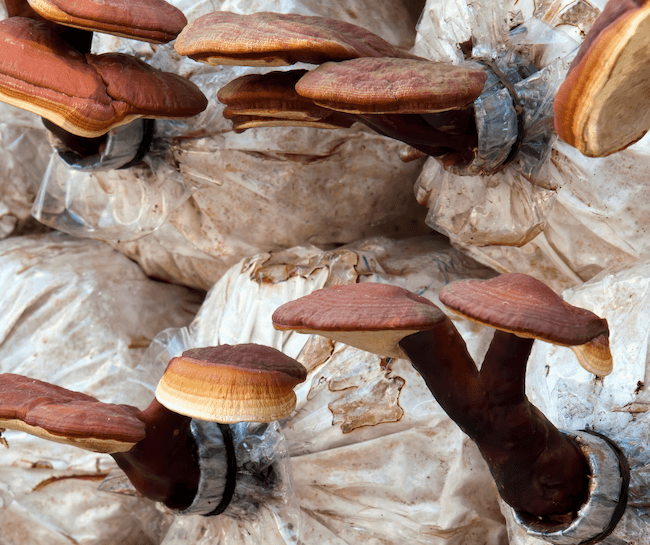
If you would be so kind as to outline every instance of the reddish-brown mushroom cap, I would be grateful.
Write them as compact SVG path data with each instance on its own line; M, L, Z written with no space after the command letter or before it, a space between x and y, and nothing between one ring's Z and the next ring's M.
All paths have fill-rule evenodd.
M454 282L444 287L439 293L440 301L453 311L473 321L523 337L533 338L560 345L579 348L576 353L582 366L589 371L600 376L609 374L613 368L608 339L609 333L607 322L592 312L566 303L545 284L529 275L517 273L508 273L489 280L470 280Z
M94 452L107 453L126 452L145 437L145 424L136 417L138 409L128 406L103 403L90 396L16 374L0 374L0 427L22 431L52 441L68 444Z
M326 108L354 114L403 114L430 113L463 108L471 104L481 94L487 77L484 70L416 59L376 58L360 58L338 63L328 62L309 72L296 84L296 91L301 95Z
M295 408L296 398L293 388L306 379L306 370L299 362L272 348L255 344L242 344L191 349L171 360L156 390L156 397L161 404L174 412L202 420L224 423L251 422L270 422L288 416Z
M192 116L201 112L207 105L207 99L194 84L174 74L162 72L133 57L116 53L101 55L83 55L61 39L47 24L20 17L14 17L0 21L0 47L3 53L0 59L0 100L38 114L73 134L89 138L100 136L113 128L127 123L139 117L163 118Z
M401 339L416 332L429 329L446 317L432 302L405 289L385 284L365 283L329 287L283 305L275 311L272 318L274 327L279 330L290 330L308 334L317 334L379 355L397 358L406 358L398 344Z
M630 0L621 0L616 2L610 1L595 23L557 94L554 103L556 131L561 138L587 156L596 157L605 156L624 149L643 137L650 128L650 110L647 98L650 94L650 3Z
M355 58L384 56L408 58L418 58L403 50L394 46L367 30L349 23L320 17L266 12L244 15L222 11L217 11L198 18L185 27L175 43L175 49L179 54L188 56L195 60L215 65L224 64L259 66L274 66L289 65L299 62L318 64L328 61L336 61Z
M354 123L354 119L349 117L315 105L312 101L297 94L295 90L295 83L305 74L307 70L294 70L286 72L273 72L265 74L250 74L235 79L219 90L217 98L227 106L223 113L224 117L232 121L234 130L240 132L249 128L268 126L306 126L318 128L348 128Z
M156 43L165 43L174 39L188 23L181 11L164 0L28 0L33 10L45 19L60 24L86 30L102 32L133 39Z

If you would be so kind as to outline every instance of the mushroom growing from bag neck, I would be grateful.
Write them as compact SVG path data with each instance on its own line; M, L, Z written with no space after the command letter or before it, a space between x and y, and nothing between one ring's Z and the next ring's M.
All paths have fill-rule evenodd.
M304 380L306 371L299 363L273 349L256 345L225 346L188 350L181 356L171 360L159 387L163 402L153 399L148 408L142 411L130 406L103 403L90 396L15 374L0 374L0 427L24 431L36 436L97 452L110 454L138 491L147 498L162 502L170 508L183 509L191 504L197 492L200 475L195 443L188 431L192 417L209 421L231 423L250 420L266 422L287 416L295 407L296 400L293 387ZM166 409L164 403L174 405L175 410Z
M231 92L246 84L252 93L255 84L258 94L264 95L268 86L275 86L278 76L266 74L253 79L248 76L235 80L220 91L220 99L230 105L223 114L232 121L237 132L260 126L291 125L336 128L349 126L353 121L359 121L382 135L402 141L426 154L449 157L446 164L469 162L474 157L477 141L472 103L481 93L487 76L482 68L464 68L420 58L392 45L363 28L336 20L291 14L261 13L247 15L219 12L204 16L189 24L179 36L175 46L178 53L209 64L231 64L257 66L279 66L303 62L322 65L303 76L295 87L300 100L288 88L288 82L284 83L283 95L287 100L272 116L264 114L265 102L261 99L254 113L243 113L230 108ZM301 102L300 112L308 111L319 119L307 119L296 116L294 105ZM468 114L452 117L436 115L451 110L463 111Z
M169 118L194 116L204 110L208 101L195 85L177 75L160 71L133 57L117 53L98 55L82 54L59 37L48 24L21 17L13 17L0 22L0 42L3 53L0 63L0 100L38 114L74 135L89 138L101 136L114 127L126 124L137 118Z
M496 332L480 371L469 354L464 341L449 318L432 303L401 288L371 282L323 289L281 306L272 317L276 329L319 334L384 356L409 358L442 408L477 445L489 467L502 498L515 509L539 516L562 516L576 511L585 500L588 488L588 466L581 450L573 440L553 426L525 396L525 371L533 340L502 331Z
M650 92L650 2L641 0L610 0L594 23L571 66L566 78L556 95L554 103L556 132L562 139L585 155L592 157L606 156L624 149L641 139L650 128L650 111L647 98Z

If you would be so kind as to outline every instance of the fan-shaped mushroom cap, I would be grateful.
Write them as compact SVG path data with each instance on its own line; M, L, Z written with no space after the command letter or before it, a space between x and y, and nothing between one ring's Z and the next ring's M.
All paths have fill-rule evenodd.
M296 397L292 389L306 378L306 370L300 363L272 348L255 344L242 344L199 348L185 351L182 355L171 360L156 390L156 397L161 404L174 412L202 420L224 423L251 422L270 422L287 416L295 409Z
M596 157L605 156L624 149L640 139L650 128L650 110L647 98L650 94L650 12L650 2L636 2L629 0L623 0L616 2L610 1L595 23L557 94L554 103L556 131L561 138L587 156Z
M126 452L145 437L145 424L136 417L138 409L128 406L103 403L90 396L37 380L14 374L1 374L0 379L0 427L22 431L52 441L68 444L95 452L105 453Z
M453 311L473 321L526 338L533 338L564 346L574 347L581 365L590 372L600 376L608 375L612 369L612 360L609 348L609 332L607 321L590 311L568 304L543 283L528 275L517 273L508 273L489 280L470 280L453 282L442 289L439 295L441 302Z
M165 43L174 39L188 23L181 11L164 0L29 0L30 6L43 18L56 23L86 30L103 32L133 39L156 43Z
M410 58L418 58L403 50L394 46L367 30L346 22L314 16L266 12L244 15L222 11L217 11L198 18L185 27L175 43L176 51L195 60L214 65L227 64L257 66L280 66L303 62L317 64L327 61L336 61L355 58L384 56Z
M133 57L116 53L100 55L83 55L61 39L47 24L20 17L14 17L0 21L0 100L38 114L73 134L89 138L100 136L114 127L120 126L140 117L162 118L191 116L200 113L207 105L207 99L195 85L177 75L160 71Z
M326 108L354 114L429 113L463 108L472 103L481 94L487 75L482 69L470 68L418 59L372 58L360 58L338 63L328 62L309 72L296 84L296 91L301 95Z
M396 358L407 358L397 343L404 337L420 331L430 329L441 320L445 319L445 315L429 300L402 288L385 284L363 282L365 283L329 287L285 304L275 310L272 318L274 327L279 330L291 330L307 334L318 334L327 338L354 346L375 354Z
M312 101L297 94L295 90L295 83L308 71L304 70L293 70L285 72L273 72L265 74L251 74L236 78L220 89L217 95L218 99L227 106L223 113L224 117L232 121L235 131L240 132L249 128L265 126L307 126L319 128L334 128L349 127L353 124L354 119L315 105Z

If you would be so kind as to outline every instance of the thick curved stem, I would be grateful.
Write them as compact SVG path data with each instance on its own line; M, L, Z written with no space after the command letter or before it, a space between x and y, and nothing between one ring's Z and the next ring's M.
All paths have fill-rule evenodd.
M503 499L515 509L540 516L565 514L577 510L586 497L588 468L586 459L574 441L563 434L525 397L526 366L533 341L497 330L479 373L467 351L464 342L450 321L444 321L439 327L404 338L399 344L424 378L433 394L446 412L477 445L488 465Z
M196 452L196 446L188 432L191 419L168 410L154 399L148 408L136 415L146 426L146 437L127 452L112 454L117 464L126 474L136 489L146 497L155 501L160 501L171 508L182 509L190 505L197 492L200 473Z
M445 318L432 329L416 333L403 338L399 343L417 370L422 376L433 395L445 411L459 426L466 434L473 438L483 433L489 424L487 409L488 397L480 379L478 370L466 347L464 340L449 319Z

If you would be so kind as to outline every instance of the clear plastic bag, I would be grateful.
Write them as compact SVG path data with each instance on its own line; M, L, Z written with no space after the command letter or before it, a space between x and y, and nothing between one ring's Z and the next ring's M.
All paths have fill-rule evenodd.
M495 274L450 247L443 237L433 236L395 241L378 237L326 252L310 247L295 247L283 252L257 255L230 269L212 289L193 323L187 328L162 332L153 342L144 361L132 377L141 383L155 384L169 358L180 352L187 343L197 346L253 342L271 346L302 362L308 370L307 380L295 389L299 401L294 414L279 422L279 430L285 438L293 474L293 490L300 507L298 541L307 544L340 544L360 542L485 545L506 545L505 526L499 513L495 486L477 448L443 412L416 371L407 361L386 359L319 337L276 331L271 327L271 314L280 305L324 286L369 281L397 284L436 301L438 289L451 280L468 277L489 277ZM233 543L291 544L289 529L298 528L278 507L276 514L261 508L253 518L218 517L176 517L162 545ZM467 340L469 351L479 359L486 350L491 331L462 320L457 323Z
M0 371L20 374L85 393L106 402L146 407L153 395L140 385L128 381L150 341L162 328L183 326L192 319L202 299L197 293L182 287L162 284L148 279L137 265L102 242L76 239L60 233L37 236L6 238L0 244ZM0 446L0 541L4 545L83 543L89 545L155 545L160 541L172 519L147 499L99 492L98 486L107 475L117 467L110 457L42 439L9 429L2 434L9 447Z

